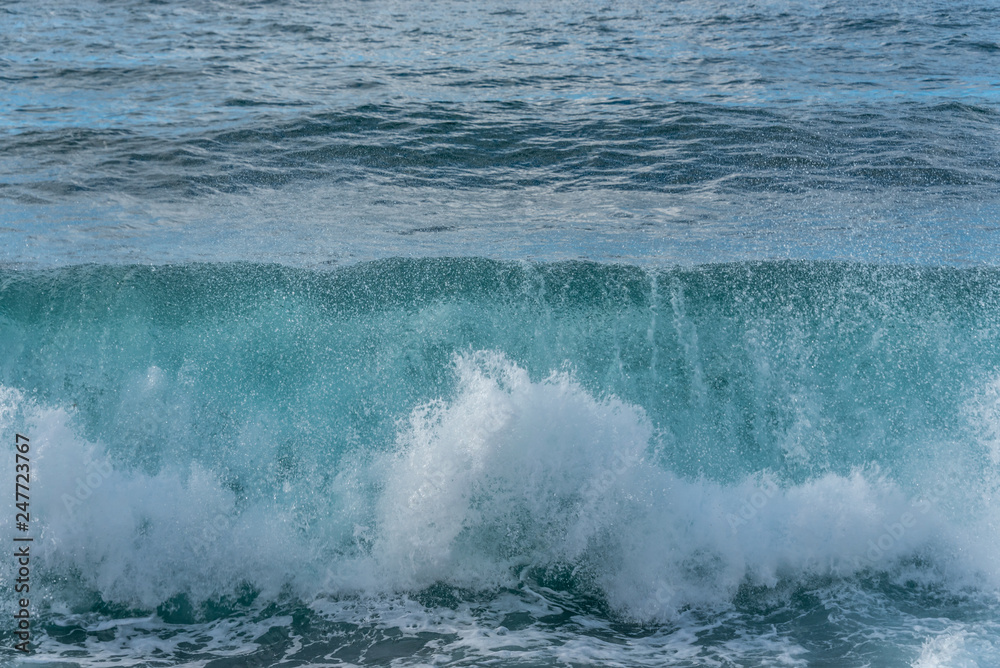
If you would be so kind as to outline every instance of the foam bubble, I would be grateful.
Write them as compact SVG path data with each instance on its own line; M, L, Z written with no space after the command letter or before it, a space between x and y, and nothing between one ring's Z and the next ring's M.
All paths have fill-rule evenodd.
M248 580L257 588L276 594L285 583L290 566L300 563L305 556L297 549L288 549L287 514L279 508L250 507L235 513L237 498L213 473L198 466L166 467L154 476L118 466L99 444L79 436L71 410L42 407L16 391L4 390L0 414L20 416L20 429L31 434L33 556L40 572L65 580L68 588L53 593L54 599L95 591L108 601L152 608L179 594L193 594L197 600L230 593ZM3 513L0 523L5 533L12 533L11 517ZM4 466L12 474L12 460Z
M925 557L955 565L954 546L969 538L939 506L952 480L944 480L923 495L908 491L874 465L845 474L825 473L799 484L785 484L767 471L732 485L680 477L656 464L654 432L644 412L613 397L596 400L568 374L554 374L537 382L501 355L483 353L457 358L456 367L460 380L455 399L426 405L414 411L386 465L386 480L379 504L379 535L373 555L398 587L417 588L441 581L468 587L493 587L511 583L514 573L565 566L623 614L639 619L667 619L686 607L724 607L744 584L774 588L783 580L852 577L863 572L888 572L909 560ZM973 571L985 563L967 560L960 565Z
M961 586L996 587L996 529L987 510L965 522L958 504L976 502L977 484L947 476L907 485L873 464L844 474L828 472L794 483L766 470L733 483L679 476L662 465L659 439L645 410L611 395L597 397L568 371L537 378L498 352L474 352L453 359L457 383L453 394L415 408L401 425L393 448L360 451L314 489L309 477L289 482L295 489L249 495L227 483L222 471L175 461L153 472L127 467L80 433L72 409L43 407L14 389L0 388L0 420L8 431L17 420L29 427L34 455L32 509L38 523L37 556L46 573L109 601L151 609L184 593L193 603L236 594L247 585L263 597L415 592L439 583L480 592L545 583L599 599L623 617L641 621L670 621L688 609L726 609L744 586L778 589L782 584L853 578L866 573L885 573ZM70 584L53 598L73 597ZM0 523L9 535L11 518L5 513ZM148 382L162 382L154 368Z

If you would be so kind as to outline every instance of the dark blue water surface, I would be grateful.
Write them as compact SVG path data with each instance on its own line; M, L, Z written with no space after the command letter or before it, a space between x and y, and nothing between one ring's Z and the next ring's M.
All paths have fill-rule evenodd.
M983 2L617 2L339 2L97 2L5 3L0 12L0 210L6 263L48 266L72 262L267 259L309 266L396 255L487 255L510 259L594 258L657 263L766 258L821 258L956 264L994 262L998 246L1000 7Z

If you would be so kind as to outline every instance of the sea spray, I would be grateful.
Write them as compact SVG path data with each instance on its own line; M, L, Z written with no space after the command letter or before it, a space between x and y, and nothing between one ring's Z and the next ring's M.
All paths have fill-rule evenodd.
M100 267L7 275L0 291L2 366L1 428L28 430L38 457L33 497L41 536L32 555L45 590L40 616L44 624L103 624L109 619L149 619L243 629L264 605L317 616L311 624L359 624L364 615L383 620L453 614L465 648L489 619L528 643L543 619L570 610L596 623L665 629L694 628L717 615L735 615L753 629L758 612L844 596L915 597L920 607L962 596L979 616L998 585L995 491L997 284L993 272L814 264L751 264L650 272L627 266L510 264L475 260L381 262L328 273L263 266ZM258 644L259 653L287 646L284 632Z

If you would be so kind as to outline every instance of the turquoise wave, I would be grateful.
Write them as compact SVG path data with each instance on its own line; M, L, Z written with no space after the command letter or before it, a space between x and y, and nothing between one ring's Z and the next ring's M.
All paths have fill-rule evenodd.
M995 591L998 582L995 494L1000 456L1000 273L992 269L949 269L821 263L753 263L654 270L592 263L506 263L477 259L396 259L323 272L269 265L85 266L48 271L4 271L0 281L0 428L28 432L37 446L38 557L53 598L80 612L158 610L165 619L196 619L244 601L438 591L431 599L448 602L526 586L564 592L615 616L646 622L768 598L784 586L920 573L948 589Z
M472 259L383 261L325 273L251 264L148 267L91 266L44 272L5 272L0 279L0 382L49 405L72 406L88 437L100 439L122 463L153 473L166 462L193 461L226 468L246 486L266 485L259 457L241 464L229 452L250 450L273 461L305 458L329 464L361 443L374 447L392 442L398 420L418 405L454 392L453 356L479 350L499 351L539 380L554 370L568 370L594 396L614 395L645 410L655 427L664 463L681 473L728 481L765 468L796 477L877 462L892 464L914 459L944 439L973 440L963 408L996 374L1000 355L1000 275L993 269L934 269L812 263L761 263L650 271L633 267L578 263L532 265ZM254 443L244 432L248 423L258 424ZM808 447L807 466L794 454Z

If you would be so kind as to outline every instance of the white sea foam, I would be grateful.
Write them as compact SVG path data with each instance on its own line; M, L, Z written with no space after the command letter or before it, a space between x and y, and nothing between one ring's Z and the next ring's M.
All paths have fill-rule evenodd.
M295 493L241 497L224 483L218 471L171 461L154 474L122 466L98 444L83 437L70 409L45 407L6 387L0 395L0 419L7 434L17 422L32 434L32 508L39 568L113 601L149 609L183 592L196 601L234 592L244 582L271 598L286 588L301 596L417 591L436 583L477 590L520 586L534 579L568 574L573 587L598 596L627 619L672 620L685 609L725 609L743 584L772 588L813 578L850 578L861 572L905 573L957 586L997 586L997 532L993 509L965 512L957 503L986 505L982 486L942 467L908 488L874 465L844 474L826 472L794 485L765 470L734 484L678 476L661 466L655 430L643 410L612 396L596 397L565 371L537 379L499 353L480 352L455 358L458 387L452 396L414 409L391 449L358 458L315 493L319 516L300 523ZM6 535L13 532L9 513L0 516Z
M316 517L306 533L295 526L295 508L277 495L244 503L213 471L173 463L153 475L120 467L102 447L81 437L69 410L37 406L15 390L4 389L0 414L8 431L17 413L32 436L35 549L47 572L71 574L107 599L150 608L182 592L196 597L225 594L244 581L272 596L289 584L301 593L418 590L438 582L479 590L515 585L530 572L566 568L576 584L599 594L616 610L634 619L668 619L686 607L724 607L743 583L768 587L809 577L850 577L861 571L887 571L918 557L949 577L979 576L996 583L996 531L992 512L973 513L971 524L964 524L956 502L974 502L975 485L946 469L908 490L874 465L846 474L825 473L793 486L764 471L735 485L680 477L659 465L654 430L643 410L613 397L596 398L566 371L533 381L524 369L496 353L475 353L454 360L459 382L454 396L414 409L390 452L357 462L322 492L335 502L350 499L354 508L327 507L330 518ZM341 535L348 524L338 512L357 519L350 536ZM356 546L354 550L330 550L327 540ZM0 519L10 533L10 516Z
M862 571L886 571L920 555L952 569L990 568L991 559L963 558L955 546L994 541L996 533L971 535L941 506L955 496L956 474L925 481L923 493L905 490L875 465L843 475L828 472L796 485L787 485L765 472L733 485L681 478L658 465L652 427L642 410L612 397L597 400L566 372L533 382L525 371L497 354L476 354L457 359L460 382L455 400L428 405L412 413L387 467L385 491L379 501L379 535L374 556L400 587L419 587L440 581L477 588L505 584L524 566L568 565L622 613L640 619L670 618L686 606L724 606L744 583L773 587L785 578L850 577Z
M104 600L152 608L179 593L214 595L225 593L246 580L275 595L291 568L302 562L300 553L286 548L289 534L283 509L252 507L235 514L235 497L213 474L195 465L168 466L154 476L118 467L100 445L81 437L70 410L41 407L20 393L5 388L0 396L5 433L15 427L31 436L31 472L32 554L38 571L100 593ZM5 535L13 534L12 517L4 513L0 519ZM13 480L13 458L4 462L5 473ZM52 592L53 599L75 594L71 589Z

